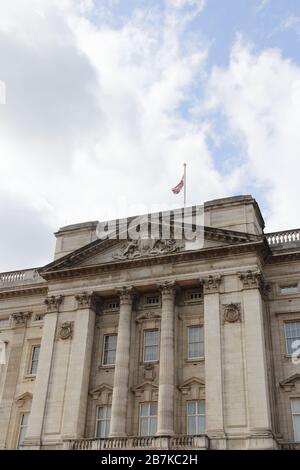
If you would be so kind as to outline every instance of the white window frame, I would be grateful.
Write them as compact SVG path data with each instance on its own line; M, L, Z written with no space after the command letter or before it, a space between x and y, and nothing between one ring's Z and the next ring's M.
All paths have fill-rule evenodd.
M294 351L290 352L289 351L288 343L288 339L293 339L293 342L298 340L299 342L300 338L300 334L298 337L288 338L287 336L287 332L286 328L288 324L295 323L299 323L300 326L300 319L294 319L296 320L289 321L285 321L284 324L284 333L285 337L286 353L288 356L292 356L292 355Z
M299 416L300 418L300 397L293 397L291 400L291 407L292 417L293 427L294 437L294 441L298 443L300 442L300 429L299 430L299 438L297 441L296 438L296 432L295 425L294 416ZM299 403L299 413L298 411L296 412L293 411L293 401L296 401L296 399Z
M104 438L102 439L109 437L111 420L111 405L100 405L96 407L96 414L95 433L95 438L99 439ZM105 422L105 436L98 436L98 432L97 434L98 428L98 423L100 422ZM105 416L102 418L98 418L98 410L101 408L105 410ZM109 408L110 412L110 416L108 419L107 414ZM109 423L108 429L108 433L107 430L107 423Z
M160 339L159 330L154 328L152 329L144 329L143 332L143 363L154 363L159 361L159 347ZM150 345L146 345L145 342L146 334L150 332L156 332L157 334L157 344ZM149 347L153 347L154 345L157 349L156 348L157 353L156 355L156 359L151 360L147 360L145 357L146 348Z
M18 450L22 450L23 445L20 444L20 441L21 433L24 428L26 429L24 439L26 438L26 434L28 426L28 422L29 414L28 412L25 412L20 414L19 421L18 434L17 445L16 449ZM22 424L22 421L25 416L27 417L27 421L26 425Z
M28 375L32 376L36 376L37 374L39 359L40 354L41 346L40 344L33 344L32 346L31 344L30 358L28 370ZM40 348L39 349L38 359L33 360L34 355L34 351L36 348ZM32 372L34 362L36 362L37 363L35 372Z
M117 338L117 334L111 333L113 334L106 334L103 336L103 340L102 357L102 366L110 367L114 367L115 366L116 354L117 344L117 340L116 343L115 354L115 358L114 363L106 363L105 360L105 354L106 350L105 348L106 342L106 338L111 337L113 336ZM113 349L107 349L107 351L113 351Z
M150 433L150 426L151 420L156 419L156 430L154 436L157 430L158 409L158 403L156 402L142 402L144 403L140 403L139 412L139 436L144 437L148 437L154 435ZM147 434L142 434L141 430L142 426L142 420L147 420ZM151 405L156 405L156 412L155 416L150 414ZM147 405L148 407L148 414L144 415L142 415L142 407L144 406Z
M204 329L203 325L190 325L187 327L187 331L188 341L187 340L188 349L187 354L188 360L197 360L202 359L205 357L204 342ZM197 328L202 329L203 333L203 341L197 342L190 342L190 330ZM190 356L190 344L202 344L203 346L203 354L199 356Z
M198 400L188 400L186 403L186 407L187 419L186 423L187 429L187 435L202 435L205 433L205 429L204 427L204 431L200 433L198 427L198 417L204 417L205 423L206 421L206 404L204 399L200 399ZM198 407L198 402L202 402L200 401L204 402L205 410L203 415L203 413L189 414L188 407L190 405L188 404L193 402L196 403L196 410ZM196 432L195 434L189 433L189 417L195 417L196 419Z

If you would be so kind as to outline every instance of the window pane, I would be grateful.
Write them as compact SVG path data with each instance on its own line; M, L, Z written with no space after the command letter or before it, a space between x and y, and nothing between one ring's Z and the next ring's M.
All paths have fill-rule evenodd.
M141 407L141 416L149 416L149 405L148 403L146 404L142 404Z
M300 399L292 399L291 402L292 408L292 412L295 413L299 413L300 415Z
M203 400L199 400L198 403L198 414L204 415L205 413L205 401Z
M300 442L300 415L295 415L293 416L294 434L294 438L295 442Z
M103 362L104 365L114 365L115 363L116 352L117 336L115 335L106 335L104 338Z
M189 416L188 419L188 434L196 434L196 417L194 416Z
M97 412L97 418L99 419L103 419L104 417L104 408L102 407L98 407Z
M157 403L151 403L150 406L150 415L153 416L157 416Z
M198 426L197 433L199 434L203 434L205 431L205 417L203 416L199 416L198 419Z
M150 417L150 432L149 430L150 435L154 436L157 430L157 419L156 417L152 417L151 419Z
M22 414L21 421L21 425L23 426L27 426L28 422L29 415L28 414L24 414L23 416Z
M140 435L143 436L147 436L148 434L148 419L146 418L141 418L140 421Z
M194 401L189 401L188 404L188 415L195 415L196 413L196 402Z

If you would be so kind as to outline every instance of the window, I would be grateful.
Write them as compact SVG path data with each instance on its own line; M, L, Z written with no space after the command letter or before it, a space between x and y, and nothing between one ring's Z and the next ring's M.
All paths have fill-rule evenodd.
M195 359L204 357L204 331L203 327L197 326L190 326L192 327L188 327L188 359Z
M104 337L103 356L103 360L102 364L105 365L113 365L115 364L116 352L117 339L117 335L105 335Z
M300 340L300 321L296 321L298 322L289 322L285 323L285 328L286 346L287 354L292 355L295 350L295 348L293 348L293 343L298 340Z
M159 304L159 296L147 296L146 299L146 304L149 305L155 305Z
M142 403L140 406L140 413L139 432L140 436L154 436L157 430L157 403Z
M197 401L187 401L187 433L190 435L197 435L205 433L205 400L199 400Z
M10 321L9 317L5 318L0 319L0 328L3 327L8 327L10 325Z
M191 292L189 296L189 300L193 301L200 300L202 297L202 293L200 292Z
M38 344L37 346L33 346L31 352L31 358L29 372L30 375L36 375L38 366L39 355L40 351L40 347Z
M300 442L300 399L292 399L291 401L292 415L293 419L294 437L294 441L296 442Z
M290 294L297 293L298 291L298 284L294 284L286 286L281 286L280 289L280 293L283 294Z
M24 441L26 434L28 424L28 420L29 414L22 414L20 419L19 432L17 449L22 449Z
M115 310L119 309L119 301L115 300L117 301L111 301L106 304L106 309L109 310Z
M153 362L158 360L158 346L159 334L158 330L145 330L144 333L144 350L143 361L146 362Z
M105 438L109 436L110 430L111 411L111 407L109 406L100 406L102 407L97 407L96 422L96 437L99 438Z

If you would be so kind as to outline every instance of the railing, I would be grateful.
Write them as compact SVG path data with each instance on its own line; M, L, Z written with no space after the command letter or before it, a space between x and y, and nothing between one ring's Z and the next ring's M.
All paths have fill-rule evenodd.
M203 435L199 436L191 436L181 435L183 436L165 437L152 436L150 437L137 437L94 439L86 439L68 440L64 442L64 450L92 450L115 449L163 449L167 450L172 449L192 449L205 450L209 448L209 442L207 436Z
M284 442L286 443L281 443L280 446L281 450L300 450L300 443L292 442Z
M296 230L291 230L266 234L266 238L268 242L271 247L282 246L289 246L293 244L300 244L300 229L294 229Z
M38 269L26 269L28 270L12 271L13 272L0 273L0 288L7 288L11 287L25 284L29 284L39 282L43 282L43 278L38 274Z

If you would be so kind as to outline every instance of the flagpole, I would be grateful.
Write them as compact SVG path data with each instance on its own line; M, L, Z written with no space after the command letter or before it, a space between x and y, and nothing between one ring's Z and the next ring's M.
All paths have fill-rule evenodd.
M184 163L184 207L186 207L186 169L187 165L188 164Z

